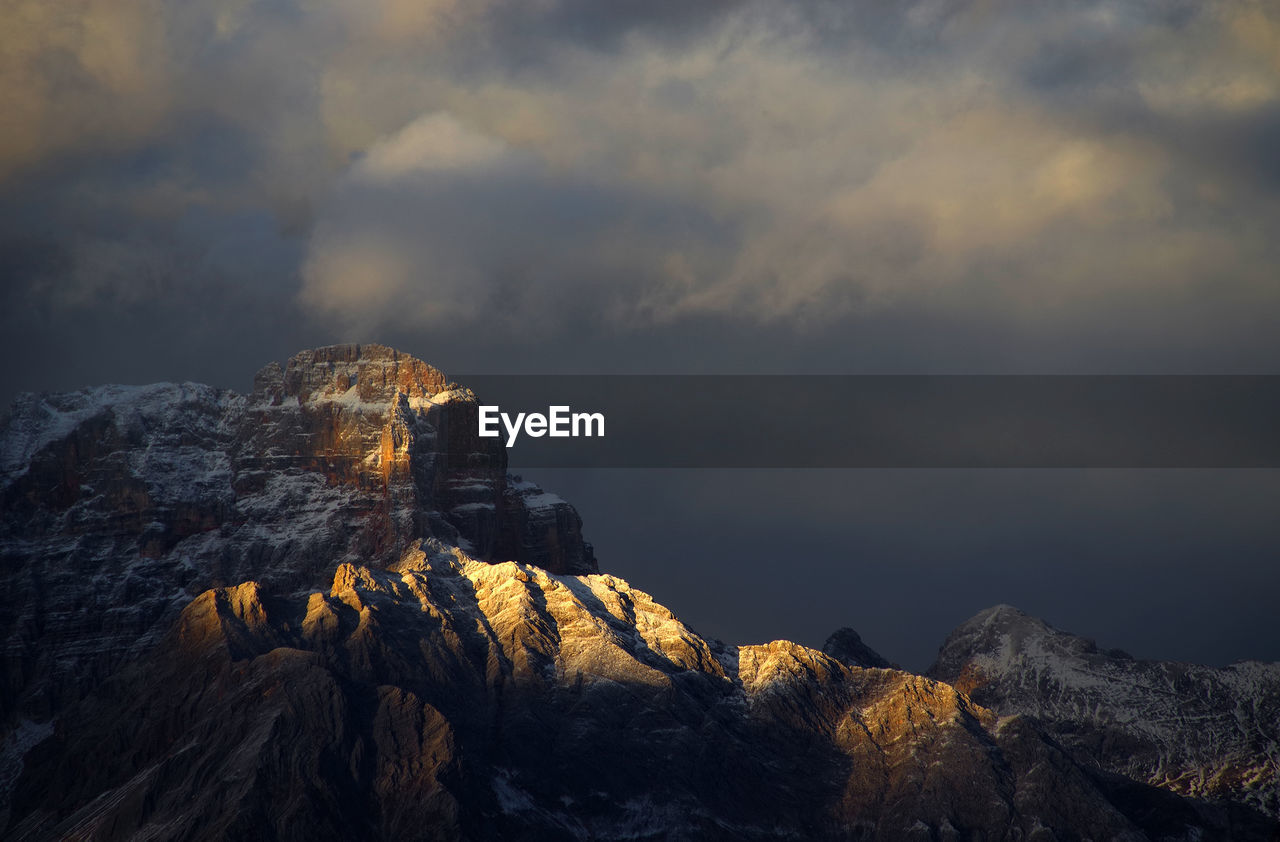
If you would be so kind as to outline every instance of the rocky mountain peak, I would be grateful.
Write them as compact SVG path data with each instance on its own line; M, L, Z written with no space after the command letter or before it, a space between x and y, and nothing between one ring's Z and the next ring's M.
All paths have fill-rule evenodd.
M476 434L476 396L424 362L382 345L344 345L308 350L260 370L248 396L187 382L21 396L0 429L0 601L6 668L0 672L0 832L7 839L781 839L1270 839L1276 828L1280 666L1249 663L1221 669L1129 659L1005 605L982 612L951 633L929 677L894 670L850 628L835 632L821 652L787 641L735 647L703 638L653 598L613 576L599 574L576 511L562 499L507 473L505 448Z
M932 675L958 674L958 669L976 653L980 652L995 657L1012 657L1031 641L1051 639L1061 634L1043 621L1010 605L999 604L978 613L954 629L945 640L933 665L928 672Z
M987 633L1006 633L1016 630L1023 634L1039 634L1051 632L1052 628L1042 620L1011 605L1001 603L979 612L956 628L953 633L980 631Z
M382 345L336 345L297 353L283 366L271 364L259 371L249 396L192 383L97 387L64 394L22 394L0 425L0 579L11 668L0 677L0 719L21 713L43 720L135 653L145 650L191 598L205 589L255 580L266 589L290 593L328 577L344 562L379 567L396 562L415 541L431 538L465 549L472 557L489 562L518 561L565 573L596 572L596 563L574 507L533 484L508 477L505 447L497 440L477 437L475 396L423 361Z
M402 396L412 399L425 399L446 391L448 383L443 372L418 359L386 346L375 344L342 344L301 351L290 358L284 368L273 361L255 375L254 393L276 403L286 398L296 398L300 404L319 399L341 399L350 396L363 404L393 404Z
M846 665L867 668L890 668L891 664L877 652L865 644L858 633L851 628L844 627L831 634L822 647L822 651Z
M1195 798L1248 805L1243 814L1280 815L1280 664L1240 663L1221 669L1177 662L1138 660L1120 649L1100 649L1093 640L1062 631L1011 606L1001 605L983 611L959 626L949 635L928 675L951 684L1001 715L1029 715L1043 723L1058 740L1089 764L1146 784Z
M212 589L192 600L151 653L127 667L64 716L61 728L30 752L14 795L13 838L316 839L671 839L675 840L1024 839L1051 838L1147 839L1083 770L1026 722L1003 722L945 684L893 670L863 670L789 641L731 648L703 638L648 595L609 575L560 576L520 563L484 564L431 538L415 544L390 568L340 564L327 587L274 599L255 582ZM156 688L144 697L129 690L142 681Z

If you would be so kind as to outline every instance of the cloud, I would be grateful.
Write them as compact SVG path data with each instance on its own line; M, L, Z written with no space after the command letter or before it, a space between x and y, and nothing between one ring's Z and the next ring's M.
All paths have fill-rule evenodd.
M377 183L387 183L429 173L481 169L501 160L506 151L505 143L468 129L447 113L440 112L424 115L395 134L376 143L352 170L353 180Z
M303 298L314 310L363 323L475 319L512 314L551 320L565 295L596 302L604 317L630 329L706 314L756 321L826 321L974 289L970 304L1014 320L1031 308L1077 310L1136 287L1162 293L1204 280L1203 271L1251 286L1266 243L1222 218L1215 226L1202 214L1203 197L1235 192L1219 182L1207 147L1188 157L1177 138L1152 132L1150 127L1191 104L1216 114L1245 107L1211 79L1250 79L1263 59L1236 57L1237 15L1221 11L1164 19L1122 3L994 8L920 3L903 11L805 6L802 11L746 6L722 12L695 40L666 38L641 30L607 51L566 38L554 42L532 73L493 72L440 89L450 117L432 111L375 142L370 157L355 164L320 216ZM465 175L460 165L449 182L403 179L378 194L350 188L385 150L395 148L400 172L416 167L440 171L454 156L471 153L491 164L503 155L522 164ZM600 215L626 224L592 225L552 212L515 220L501 206L576 204L586 189ZM351 254L376 252L368 264L408 267L392 285L372 280L363 304ZM637 210L657 203L701 221L701 239ZM1197 61L1169 82L1167 60L1183 41L1194 44ZM446 195L467 223L465 235L429 212ZM391 290L429 305L394 308L382 293ZM1274 213L1274 195L1249 200L1256 214ZM1046 49L1071 58L1048 70L1039 56ZM1098 54L1112 74L1100 79L1089 70ZM431 218L443 237L404 221ZM1182 93L1184 100L1154 93L1160 84Z
M707 317L751 324L829 325L915 307L1008 325L1104 322L1145 294L1148 336L1171 335L1175 306L1211 287L1244 317L1272 304L1266 273L1280 256L1270 234L1280 210L1280 181L1271 152L1280 122L1280 20L1269 6L1247 0L1153 5L1114 0L1069 4L920 0L907 4L831 3L594 4L570 0L345 4L260 0L218 5L131 0L73 8L10 0L14 20L0 64L0 96L16 127L0 141L0 181L14 201L38 188L67 265L111 266L88 281L69 275L56 284L126 306L144 278L179 271L186 258L166 241L166 220L199 208L205 220L257 212L303 256L282 286L296 288L297 317L339 334L502 324L550 335L586 320L633 333ZM88 183L115 213L75 214ZM47 293L46 306L69 306L75 295ZM123 254L141 241L165 254ZM227 276L242 288L252 271Z
M682 205L594 181L582 173L563 173L535 156L467 126L448 113L436 112L422 117L373 146L368 154L357 160L324 201L310 239L303 271L302 301L309 311L354 331L483 323L541 332L567 318L633 318L658 283L676 283L688 267L681 257L715 240L714 224Z
M123 146L151 132L162 120L172 94L165 38L157 13L160 3L146 2L74 4L52 4L31 0L7 0L2 7L5 23L0 50L0 181L19 169L78 148L88 137L101 146Z

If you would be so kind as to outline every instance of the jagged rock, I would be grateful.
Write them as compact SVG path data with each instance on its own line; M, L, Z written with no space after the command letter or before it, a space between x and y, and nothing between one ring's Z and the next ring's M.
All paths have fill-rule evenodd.
M890 668L891 664L878 653L865 644L858 633L850 628L844 627L831 634L822 647L822 651L846 665L867 668Z
M5 654L0 681L0 834L6 839L819 839L1121 840L1267 839L1277 823L1235 801L1211 808L1116 760L1125 745L1143 759L1141 715L1174 733L1202 727L1160 718L1179 704L1198 705L1201 685L1232 698L1242 728L1275 734L1271 672L1259 665L1203 674L1148 666L1083 644L1005 610L957 630L934 670L954 683L887 669L854 633L836 633L823 653L786 641L736 648L702 638L648 595L600 574L572 506L507 474L502 444L475 436L475 397L426 364L382 346L333 346L262 368L249 396L187 383L22 396L7 417L0 440L0 624ZM1133 699L1077 698L1078 682L1056 679L1099 659L1106 677L1167 684L1166 707L1142 708L1146 688ZM1048 666L1029 655L1047 647L1060 654ZM1191 741L1206 758L1222 746ZM1071 709L1085 742L1073 742ZM1223 798L1254 798L1227 786Z
M56 839L74 831L93 838L274 839L932 839L1145 838L1084 771L1026 720L1000 720L948 685L897 671L859 669L794 643L727 647L699 636L651 598L612 576L557 576L529 564L483 564L432 539L385 570L342 564L327 591L279 599L252 582L206 592L193 601L154 653L107 682L63 717L55 735L32 750L16 796L11 839Z
M463 547L480 559L529 561L565 573L597 570L590 545L582 540L580 519L570 505L528 483L509 482L502 443L477 437L475 396L420 360L379 345L341 345L298 353L283 367L273 362L259 372L249 396L192 383L97 387L70 394L20 395L0 432L0 626L5 654L0 681L0 721L10 730L24 720L45 722L124 663L150 650L191 597L209 587L253 580L284 593L313 586L346 560L375 567L397 559L414 540L432 536Z
M948 682L999 713L1034 716L1081 762L1200 802L1200 814L1221 827L1236 825L1237 837L1267 839L1277 826L1259 819L1252 811L1280 819L1280 664L1242 662L1220 669L1183 663L1137 660L1120 650L1100 650L1093 641L1061 631L1008 605L1000 605L980 613L951 632L928 675ZM1242 811L1229 808L1235 803L1252 809Z

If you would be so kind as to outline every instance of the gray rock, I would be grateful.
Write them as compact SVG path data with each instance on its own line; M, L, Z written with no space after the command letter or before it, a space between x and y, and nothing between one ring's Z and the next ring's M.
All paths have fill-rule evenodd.
M952 631L927 675L948 682L999 714L1035 716L1055 739L1084 764L1196 800L1211 814L1240 804L1274 818L1280 818L1280 663L1241 662L1222 669L1176 662L1138 660L1119 650L1100 650L1093 641L1061 631L1008 605L1000 605L982 612Z
M1000 720L946 684L897 671L858 669L791 642L730 648L702 638L648 596L612 576L560 576L518 562L488 565L431 540L386 570L342 564L327 591L279 599L252 582L206 592L190 603L156 651L109 680L64 716L55 735L33 749L17 791L9 839L60 839L74 832L96 839L741 839L1146 839L1085 771L1024 719Z
M190 383L100 387L67 394L21 395L0 435L0 632L5 656L0 681L0 721L12 728L23 720L47 721L123 664L150 650L192 597L210 587L253 580L284 593L314 587L345 561L377 566L396 560L416 540L433 537L465 548L478 559L529 561L560 572L594 572L597 565L574 508L533 485L509 481L503 444L476 436L476 396L449 383L441 372L409 356L378 345L341 345L298 353L283 368L274 362L258 373L250 396Z
M307 351L261 370L249 396L189 383L22 396L6 418L0 441L0 628L5 654L0 681L0 834L6 839L278 840L377 839L984 839L1268 839L1278 829L1257 786L1273 787L1275 709L1271 668L1245 664L1222 671L1138 662L1094 647L1007 608L974 619L949 639L931 678L891 669L849 629L832 636L825 654L787 641L733 647L702 638L650 597L598 569L571 505L507 473L503 445L476 435L476 397L425 363L381 346L344 345ZM1213 789L1186 788L1188 763L1211 764L1213 781L1243 781Z

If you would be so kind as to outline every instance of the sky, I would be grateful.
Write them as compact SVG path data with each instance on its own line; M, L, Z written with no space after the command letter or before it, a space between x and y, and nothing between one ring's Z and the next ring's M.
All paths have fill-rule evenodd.
M246 389L256 368L306 347L354 340L389 343L453 373L1279 373L1280 314L1280 6L1265 0L797 2L509 0L110 0L88 3L0 0L0 338L5 356L0 402L23 390L189 379ZM1154 655L1226 662L1240 656L1280 659L1280 632L1256 603L1259 586L1280 593L1279 539L1260 500L1277 499L1272 474L890 474L664 475L672 511L658 529L682 536L687 580L634 556L641 541L625 516L653 493L654 472L610 476L562 475L565 494L582 489L588 536L632 578L729 638L768 635L820 642L817 626L853 625L889 656L919 665L953 622L991 603L1016 601L1058 624ZM770 621L762 584L735 609L706 586L734 573L839 580L809 598L794 584ZM1062 587L1059 570L1115 571L1118 582ZM882 599L851 596L843 613L835 594L880 588Z

